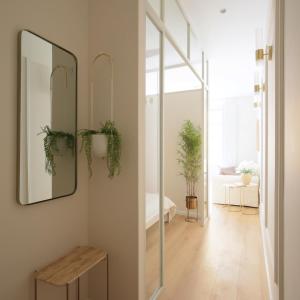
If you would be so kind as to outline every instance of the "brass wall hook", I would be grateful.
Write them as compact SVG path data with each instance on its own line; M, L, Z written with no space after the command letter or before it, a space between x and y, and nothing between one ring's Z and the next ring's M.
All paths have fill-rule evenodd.
M114 119L114 62L113 57L109 54L105 52L100 52L102 53L97 54L93 60L92 63L93 68L94 66L99 59L103 58L107 58L110 64L111 68L111 82L110 86L111 90L110 109L110 117L112 122ZM93 118L94 98L94 85L93 78L92 76L91 87L91 99L90 110L91 118L90 120L91 124L91 128L93 125Z

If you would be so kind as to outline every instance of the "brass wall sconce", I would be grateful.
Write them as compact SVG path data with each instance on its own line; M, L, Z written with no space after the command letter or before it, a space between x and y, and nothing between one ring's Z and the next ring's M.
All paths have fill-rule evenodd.
M265 84L259 85L261 84L255 84L254 87L254 92L257 94L261 92L265 92L266 88Z
M256 84L255 83L254 88L255 95L253 104L255 108L257 108L261 107L261 101L262 93L266 91L266 86L265 84L259 85L261 84Z
M268 60L271 61L273 57L273 48L272 46L268 46L267 45L266 50L265 50L261 48L262 49L257 49L256 52L256 62L260 62L261 61L265 59L263 58L267 57Z

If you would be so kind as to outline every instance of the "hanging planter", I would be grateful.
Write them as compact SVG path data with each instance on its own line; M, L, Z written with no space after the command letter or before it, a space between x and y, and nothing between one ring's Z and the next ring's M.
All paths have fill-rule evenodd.
M81 149L84 149L86 155L90 177L92 176L92 166L93 158L99 158L106 159L107 167L109 172L108 176L112 178L120 173L121 144L121 136L119 132L115 126L113 112L114 107L113 86L113 62L112 58L109 54L105 53L99 53L93 61L93 66L99 58L105 57L108 58L111 66L111 85L110 114L110 120L106 121L104 125L98 130L92 130L88 129L80 130L78 134L82 137L82 145ZM93 109L94 105L94 99L93 95L94 87L93 82L91 82L91 99L90 110L91 122L90 126L93 127L94 123L94 113Z
M92 150L95 157L100 158L105 158L107 154L107 138L105 135L101 134L96 134L92 135Z
M89 174L91 178L93 173L92 168L93 157L105 158L107 163L107 168L109 172L108 177L112 178L115 176L120 174L121 145L121 135L115 127L113 121L108 121L98 130L94 130L84 129L79 131L78 134L82 140L81 147L80 151L84 150L86 157L88 165ZM93 144L98 142L100 144Z

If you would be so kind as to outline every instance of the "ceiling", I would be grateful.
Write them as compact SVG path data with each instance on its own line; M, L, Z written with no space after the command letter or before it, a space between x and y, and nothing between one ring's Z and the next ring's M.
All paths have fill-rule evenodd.
M211 95L214 98L227 98L248 96L253 94L253 90L255 66L254 54L255 52L255 33L256 29L265 27L267 16L269 0L179 0L179 1L190 21L193 29L199 40L201 47L205 52L209 60L210 68L210 77L209 75ZM225 14L220 13L220 9L227 9Z

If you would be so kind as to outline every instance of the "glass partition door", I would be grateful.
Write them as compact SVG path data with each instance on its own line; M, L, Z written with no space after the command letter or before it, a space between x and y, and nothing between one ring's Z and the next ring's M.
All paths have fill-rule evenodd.
M146 69L145 80L146 86L145 109L145 202L146 256L146 299L155 299L162 285L162 230L163 222L162 218L163 214L161 209L162 205L161 194L161 154L160 148L161 140L161 128L160 124L161 114L161 98L162 100L161 82L162 78L161 73L161 33L154 25L148 17L146 20Z

